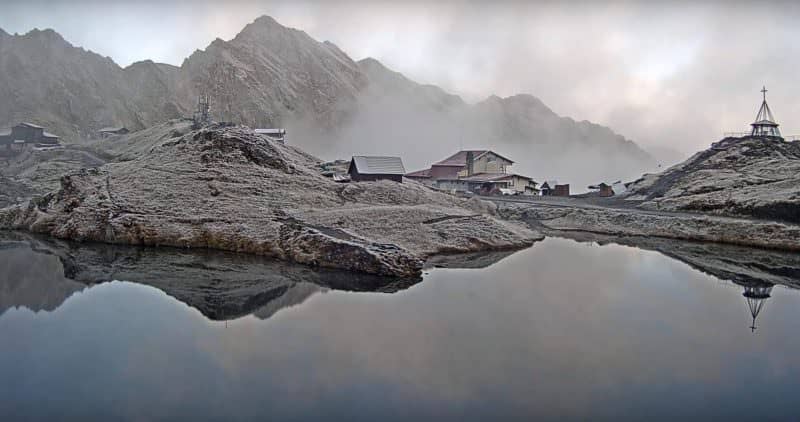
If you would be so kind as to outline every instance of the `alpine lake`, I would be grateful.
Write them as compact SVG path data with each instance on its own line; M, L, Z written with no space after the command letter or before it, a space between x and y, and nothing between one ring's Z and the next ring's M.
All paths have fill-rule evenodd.
M18 233L0 233L0 420L135 420L340 420L344 421L585 420L798 420L800 410L800 254L701 243L578 235L550 237L525 250L440 257L429 261L421 279L399 280L321 270L241 254L70 243Z

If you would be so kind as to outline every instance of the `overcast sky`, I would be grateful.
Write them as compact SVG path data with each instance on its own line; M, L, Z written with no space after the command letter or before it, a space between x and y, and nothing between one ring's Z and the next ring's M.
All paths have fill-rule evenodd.
M71 1L1 0L0 27L10 33L24 33L33 28L53 28L74 44L113 58L120 66L147 59L179 65L193 50L205 48L214 38L230 39L248 23L265 13L287 26L304 30L318 40L331 40L355 59L372 56L419 82L436 84L473 102L493 94L505 96L526 92L537 96L559 114L603 124L648 148L670 148L690 153L719 139L724 131L744 131L755 116L760 100L760 87L767 84L769 102L785 135L800 134L800 86L796 83L800 59L800 2L603 2L479 2L459 1L363 2L319 1L313 2L255 1L225 2L116 1Z

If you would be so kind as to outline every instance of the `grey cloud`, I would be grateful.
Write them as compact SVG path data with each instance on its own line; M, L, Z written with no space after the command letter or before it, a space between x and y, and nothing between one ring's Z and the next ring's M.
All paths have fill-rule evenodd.
M109 56L122 65L148 58L178 65L195 49L204 47L217 36L227 40L259 14L270 14L283 24L305 30L315 38L331 40L356 59L372 56L419 82L436 84L473 102L494 94L505 96L526 92L537 96L559 114L607 125L647 148L657 149L672 148L688 153L704 147L721 137L723 131L743 131L756 112L762 83L771 88L769 99L785 133L799 133L800 87L792 82L798 63L798 21L800 5L792 2L666 2L498 2L329 2L242 1L234 2L104 2L16 1L5 1L0 26L8 32L24 32L34 27L53 27L73 43Z

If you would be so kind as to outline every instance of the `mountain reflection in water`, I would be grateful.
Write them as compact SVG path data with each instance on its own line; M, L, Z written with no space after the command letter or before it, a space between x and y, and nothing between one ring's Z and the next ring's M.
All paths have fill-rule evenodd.
M8 262L7 272L0 281L5 283L0 300L0 313L10 306L23 306L33 310L52 310L74 292L96 284L114 280L122 280L152 286L198 310L210 320L230 320L251 314L262 319L268 318L280 309L299 304L314 294L330 290L361 291L390 293L406 288L422 280L391 278L314 268L250 255L210 250L185 250L173 248L155 248L67 242L19 233L0 234L0 262ZM40 296L38 300L30 300L37 292Z
M660 420L691 419L792 419L800 410L794 394L800 386L800 339L795 335L800 328L800 255L708 244L647 239L572 235L573 239L549 238L523 251L440 257L428 263L424 280L399 280L320 270L236 254L68 243L18 234L4 234L0 246L0 393L0 420L231 420L274 419L311 420L520 420L541 419Z

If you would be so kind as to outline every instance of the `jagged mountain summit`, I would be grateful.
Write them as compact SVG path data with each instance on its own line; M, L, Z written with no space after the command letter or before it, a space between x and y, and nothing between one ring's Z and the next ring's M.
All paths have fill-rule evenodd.
M200 92L211 94L213 118L254 127L286 127L295 145L325 158L374 153L402 155L410 168L422 167L460 147L491 147L515 156L520 165L517 169L538 178L561 177L579 184L604 179L633 177L652 165L652 158L635 144L605 127L559 116L533 96L491 97L473 106L435 86L418 84L371 58L356 62L332 43L316 41L305 32L283 26L266 15L249 24L231 41L215 40L209 46L190 55L179 67L142 60L123 69L108 58L71 45L53 30L35 30L23 35L0 34L0 98L0 127L23 121L36 121L72 142L93 136L103 126L124 126L137 131L177 117L190 115Z
M216 116L219 120L232 121L255 127L281 125L292 119L308 118L326 129L335 125L341 113L348 109L365 85L365 80L356 63L331 42L318 42L302 31L282 26L270 17L262 16L246 26L234 39L227 41L217 39L203 51L195 51L181 66L184 82L209 92L216 105Z

